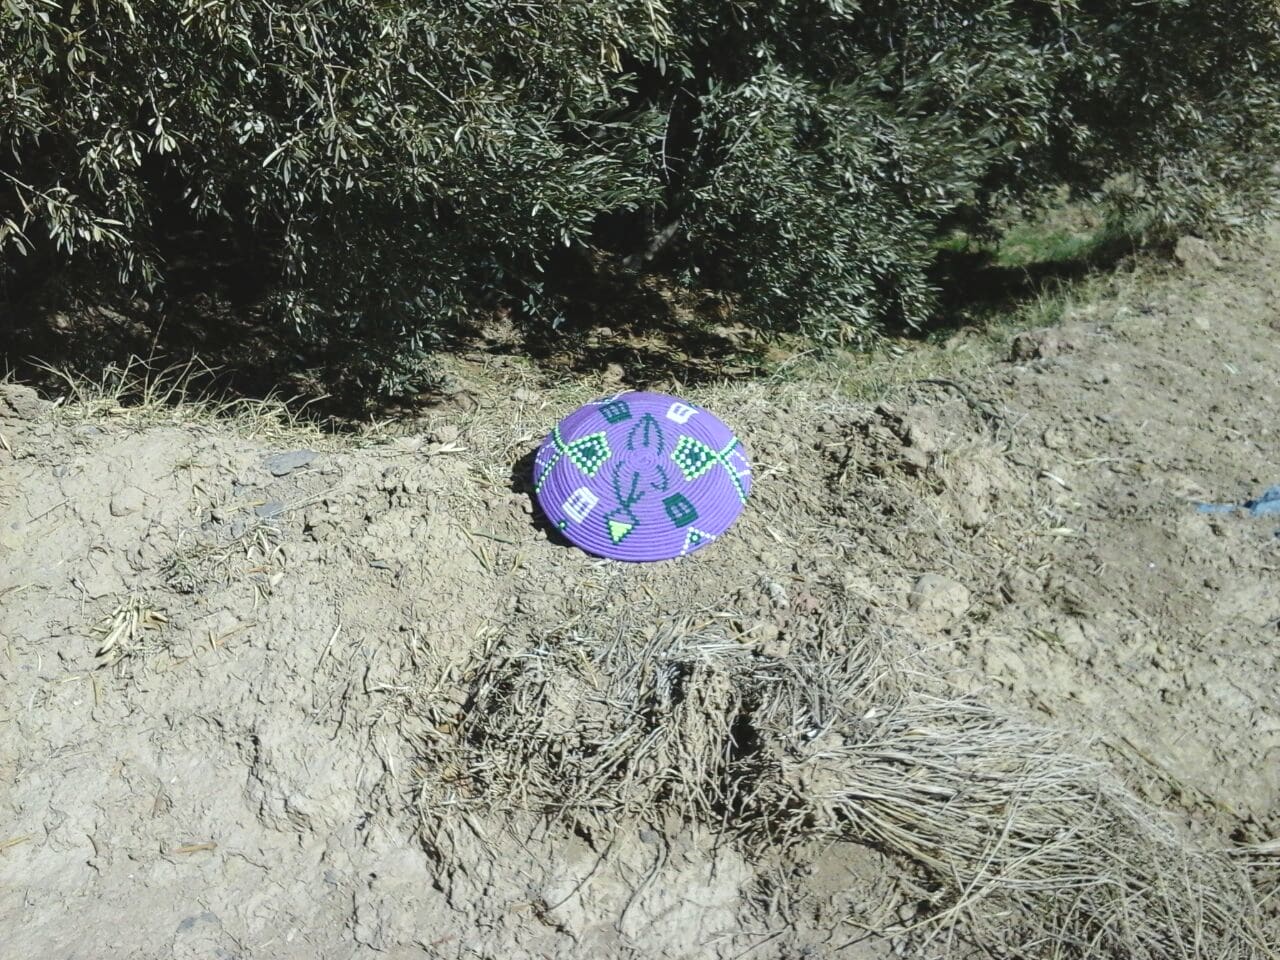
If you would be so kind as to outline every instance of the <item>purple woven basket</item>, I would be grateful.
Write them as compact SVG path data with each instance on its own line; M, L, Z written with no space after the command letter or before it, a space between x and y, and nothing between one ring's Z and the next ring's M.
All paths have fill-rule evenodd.
M724 423L708 411L666 394L628 392L588 403L564 418L544 441L534 460L534 492L544 513L570 541L591 554L628 561L654 561L686 555L719 538L739 516L750 490L751 474L743 446Z

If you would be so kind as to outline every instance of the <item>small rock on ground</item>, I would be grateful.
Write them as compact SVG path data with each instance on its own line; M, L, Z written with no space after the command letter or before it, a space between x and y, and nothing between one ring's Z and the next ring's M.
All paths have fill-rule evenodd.
M427 439L431 442L441 444L448 444L456 442L460 436L460 430L458 426L454 424L442 424L434 429Z
M35 390L19 384L0 384L0 416L8 416L22 420L39 420L53 405L39 397Z
M911 610L944 621L960 617L969 609L971 598L969 590L958 582L936 574L925 574L917 580L911 589L908 601Z
M1190 272L1203 273L1219 269L1223 266L1223 261L1209 243L1202 239L1191 236L1183 236L1177 242L1174 249L1174 258Z
M1045 329L1022 331L1014 337L1010 345L1010 359L1014 361L1050 358L1072 351L1076 345L1071 339L1063 336L1061 330Z
M264 460L264 466L274 476L278 477L287 475L295 470L309 465L317 455L315 451L304 449L300 449L268 455Z
M115 517L127 516L137 512L143 508L145 498L142 491L135 487L126 487L113 495L110 501L109 508L111 515Z

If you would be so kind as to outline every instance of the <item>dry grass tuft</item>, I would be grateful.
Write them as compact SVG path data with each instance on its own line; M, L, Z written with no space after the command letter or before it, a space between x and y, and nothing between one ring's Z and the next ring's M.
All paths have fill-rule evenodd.
M1002 715L981 703L955 697L920 675L894 669L883 637L832 618L817 638L780 657L765 656L743 644L684 629L666 629L638 641L624 628L605 640L571 634L528 649L489 649L470 666L458 713L442 709L440 699L419 706L434 721L419 789L419 807L428 841L458 816L542 811L607 837L637 820L659 820L673 812L727 829L755 855L816 837L870 843L921 868L932 881L933 910L912 929L924 941L964 934L1014 957L1259 958L1267 955L1257 904L1243 870L1228 854L1198 849L1115 779L1104 764L1082 757L1064 736Z
M251 517L243 520L239 529L231 533L206 534L197 530L180 530L173 552L165 559L162 570L165 585L181 594L200 593L212 586L223 586L241 579L251 578L255 584L270 586L274 577L286 568L285 555L282 545L283 535L278 526L267 521Z
M105 666L114 666L126 659L144 654L154 647L153 638L168 622L166 615L159 609L155 608L143 594L131 593L115 607L111 613L93 631L102 637L95 654Z
M109 364L95 377L45 364L40 366L66 386L66 393L57 400L56 415L65 421L105 420L137 427L160 425L216 425L247 438L273 439L303 435L313 444L329 436L303 417L307 404L275 396L263 398L227 398L214 388L219 371L195 357L182 362L162 366L158 360L132 357L122 365Z

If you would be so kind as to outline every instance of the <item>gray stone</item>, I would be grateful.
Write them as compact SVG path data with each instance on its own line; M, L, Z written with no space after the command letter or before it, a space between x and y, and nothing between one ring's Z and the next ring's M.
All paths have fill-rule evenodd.
M1016 335L1010 343L1010 359L1014 361L1034 359L1041 357L1041 346L1037 339L1025 332Z
M1076 348L1076 342L1055 328L1041 328L1021 332L1014 337L1010 344L1010 360L1017 361L1051 358L1070 352Z
M271 500L255 507L255 514L259 517L265 519L275 517L283 513L285 509L285 504L279 500Z
M948 578L935 574L926 574L917 580L911 589L908 600L910 608L915 612L943 620L960 617L968 610L971 602L970 592L961 584Z
M776 622L763 619L749 628L750 634L756 641L759 648L778 640L782 630Z
M0 416L9 416L17 419L32 420L40 419L52 407L51 403L40 398L34 389L18 384L0 384Z
M1224 262L1208 242L1202 239L1191 236L1183 236L1177 242L1174 249L1174 258L1191 273L1204 273L1221 269Z
M900 464L907 473L917 475L927 471L932 461L930 454L921 447L903 447L900 457Z
M458 426L454 424L444 424L434 429L428 439L432 442L440 444L450 444L456 442L460 436L460 431Z
M179 932L190 930L199 922L220 923L216 915L208 911L206 911L198 915L193 915L188 917L181 921L178 927Z
M264 465L271 474L278 477L287 475L293 471L309 465L319 455L314 451L307 449L300 449L268 455L264 460Z
M787 609L790 605L785 587L781 584L775 581L770 580L765 583L766 592L770 601L775 608L780 609Z
M144 504L144 493L136 487L125 487L113 495L110 501L109 508L111 515L117 517L128 516L141 510Z
M757 648L761 656L771 659L785 659L791 652L792 648L790 642L783 639L775 639L759 644Z

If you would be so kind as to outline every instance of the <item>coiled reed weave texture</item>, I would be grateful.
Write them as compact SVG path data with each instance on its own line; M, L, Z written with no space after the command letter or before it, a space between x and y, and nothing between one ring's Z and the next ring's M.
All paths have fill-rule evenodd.
M588 403L563 419L545 440L536 455L534 469L535 494L544 513L571 542L594 555L629 561L655 561L689 554L720 537L739 516L750 492L751 470L742 444L722 421L706 410L667 394L628 392Z

